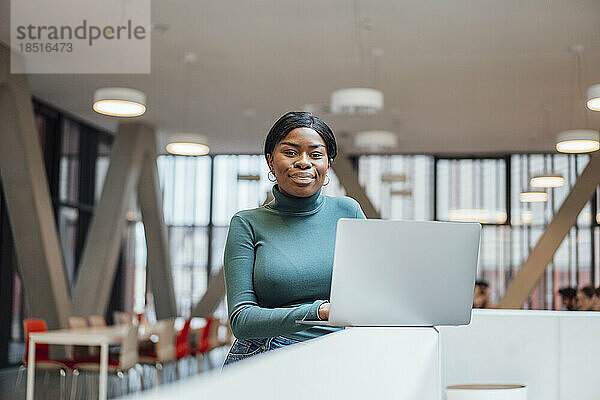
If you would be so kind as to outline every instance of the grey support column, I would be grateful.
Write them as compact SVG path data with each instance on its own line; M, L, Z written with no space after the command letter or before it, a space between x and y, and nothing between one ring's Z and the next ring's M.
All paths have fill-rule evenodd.
M147 146L143 161L141 174L138 186L138 202L141 210L142 220L144 224L147 250L147 270L153 295L156 314L157 319L165 319L177 316L177 307L174 289L166 228L164 220L162 200L158 176L156 141L154 130L140 129L140 134Z
M500 303L500 308L520 308L525 302L537 283L544 273L548 265L553 258L555 253L571 228L576 223L577 217L587 202L591 199L596 188L600 183L600 151L592 154L590 161L578 179L560 208L542 235L508 288Z
M73 314L86 317L91 314L104 314L108 305L118 261L125 221L125 217L130 197L134 192L139 179L145 146L139 131L149 129L144 125L138 122L127 122L119 125L119 129L112 147L110 163L100 198L90 226L81 260L72 299Z
M20 272L32 317L44 318L49 328L54 329L67 326L71 308L68 286L45 172L31 101L31 96L26 75L10 73L9 49L0 43L0 174L3 183L8 211L12 229Z

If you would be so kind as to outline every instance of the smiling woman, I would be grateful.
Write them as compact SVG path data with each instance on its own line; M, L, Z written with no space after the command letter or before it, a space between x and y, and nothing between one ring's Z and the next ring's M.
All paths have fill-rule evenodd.
M230 324L236 339L226 360L226 365L265 351L285 346L333 332L336 328L298 324L296 320L315 321L328 319L330 290L336 227L339 218L365 218L359 204L351 198L325 196L321 194L322 187L327 184L327 172L338 152L333 131L322 121L310 113L292 112L284 115L271 128L265 142L265 157L270 170L270 179L276 183L272 189L274 200L262 207L238 212L231 220L224 256L224 263Z
M327 149L323 139L313 128L301 127L294 129L288 133L283 141L277 143L271 154L267 154L267 160L270 169L275 176L278 183L279 190L285 194L297 197L308 197L317 192L323 185L326 174L331 163L327 155Z

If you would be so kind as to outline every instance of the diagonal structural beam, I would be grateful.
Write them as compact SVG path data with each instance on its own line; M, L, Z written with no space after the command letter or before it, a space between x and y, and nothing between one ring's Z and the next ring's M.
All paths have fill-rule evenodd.
M156 164L156 138L154 129L142 123L127 123L120 125L111 156L111 161L100 200L90 227L71 300L67 280L40 148L26 75L10 73L10 49L0 42L0 175L2 179L20 271L32 316L45 319L49 328L66 328L71 311L76 315L104 314L108 303L115 275L127 207L132 194L138 184L140 205L145 219L149 274L153 287L157 317L164 318L176 316L176 307Z
M600 183L600 151L592 154L591 159L560 208L515 277L512 281L499 305L502 308L520 308L525 302L553 258L555 253L573 225L576 223L577 217Z
M141 122L126 122L120 124L113 146L110 163L100 199L95 211L86 242L72 299L73 314L83 316L94 314L104 315L108 305L116 271L125 223L125 215L134 191L138 190L138 199L142 213L146 234L148 272L152 286L157 317L161 319L177 316L177 312L160 192L156 159L156 136L153 127Z
M134 191L139 178L144 150L144 143L138 134L139 123L124 123L120 125L112 147L110 164L107 172L100 199L94 213L87 237L77 276L72 299L73 314L86 317L92 314L104 315L107 308L117 267L118 258L121 246L127 208L130 198Z
M156 314L157 319L165 319L177 316L177 307L172 275L166 227L164 221L163 208L156 161L157 155L154 131L143 133L147 138L147 150L143 160L141 175L138 185L138 200L145 229L147 253L147 270L153 295Z
M31 316L45 319L50 329L67 328L71 308L68 286L46 177L31 101L31 96L26 75L18 74L10 74L10 51L5 45L0 44L0 170L17 256L20 273L24 285Z
M346 191L347 195L355 199L361 206L367 218L380 219L380 215L367 195L366 192L359 182L358 176L349 158L346 157L342 152L341 148L338 148L338 155L332 165L332 167L341 184Z
M200 301L195 306L192 313L192 317L201 317L205 318L211 316L215 311L224 297L226 292L225 290L224 269L220 268L218 272L210 281L206 292Z

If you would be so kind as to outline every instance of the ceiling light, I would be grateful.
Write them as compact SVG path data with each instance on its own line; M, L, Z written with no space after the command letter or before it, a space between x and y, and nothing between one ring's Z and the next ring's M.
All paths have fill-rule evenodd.
M496 223L501 224L506 222L507 218L507 213L502 211L497 210L475 209L453 209L448 211L448 220L455 222L469 222L492 223Z
M561 174L549 173L545 173L543 174L537 175L530 179L530 186L532 187L549 188L560 187L565 184L565 178Z
M335 114L354 115L371 115L375 114L383 109L383 93L379 90L368 88L348 88L335 91L331 94L330 105L331 112Z
M136 117L144 114L146 110L146 95L142 92L138 90L128 88L112 87L107 88L100 88L95 91L93 109L98 113L111 116L122 117Z
M570 130L562 132L557 136L557 142L556 147L557 151L565 153L583 153L597 151L600 147L600 139L598 131L586 129L579 129L575 130Z
M533 219L533 214L532 212L528 210L523 210L525 211L522 211L520 216L513 216L511 219L511 224L514 225L518 226L523 225L528 225L532 223Z
M130 210L126 212L125 217L127 221L132 222L137 221L140 219L138 215L135 211Z
M208 154L210 150L209 146L207 144L207 138L202 135L187 133L189 134L178 134L169 136L169 142L166 146L166 151L171 154L175 155L194 156L199 156Z
M587 103L586 103L588 108L593 111L600 111L600 84L596 84L591 86L590 86L587 91Z
M402 189L398 190L394 190L390 191L390 195L395 196L405 196L409 197L412 196L413 193L411 189Z
M205 155L209 153L209 147L204 144L188 142L175 142L167 144L166 151L172 154L177 155L192 156L196 156Z
M189 51L184 54L183 61L185 63L196 63L198 59L197 53L190 51Z
M591 223L592 219L591 213L589 211L585 211L580 214L581 222L585 224L587 224Z
M308 104L303 104L300 108L301 111L313 114L316 114L317 110L317 108L314 104L310 104L306 103Z
M531 211L525 210L521 212L521 218L523 223L526 224L531 224L533 220L533 214Z
M539 190L529 190L522 192L519 197L521 203L522 202L546 202L548 199L548 195L545 191Z
M384 182L406 182L408 178L407 179L407 175L403 174L386 173L381 175L381 181Z
M238 174L237 177L238 181L260 181L261 177L259 175L251 174Z
M387 131L364 131L356 134L354 140L354 146L359 149L371 151L377 151L393 149L397 146L397 136L395 133Z

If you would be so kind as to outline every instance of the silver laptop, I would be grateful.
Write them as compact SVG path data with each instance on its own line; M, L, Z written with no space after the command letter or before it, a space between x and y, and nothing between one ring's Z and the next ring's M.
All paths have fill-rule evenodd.
M416 221L339 219L337 228L330 299L329 321L295 321L307 325L340 326L419 326L464 325L470 322L479 248L481 225L477 223L425 222Z

